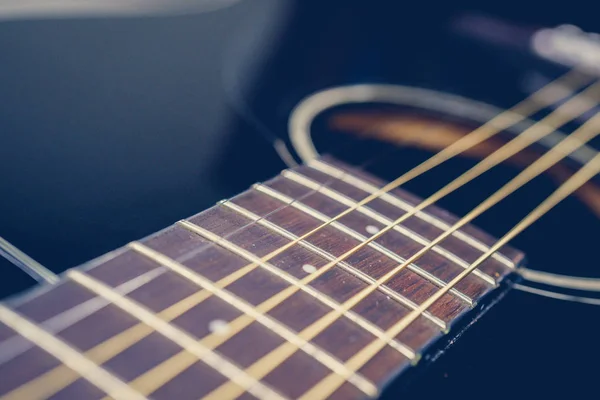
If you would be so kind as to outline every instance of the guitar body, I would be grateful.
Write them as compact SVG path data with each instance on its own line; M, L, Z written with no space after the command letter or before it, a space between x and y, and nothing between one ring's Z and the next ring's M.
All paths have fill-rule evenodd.
M546 10L542 19L533 8L516 11L507 5L478 5L479 12L465 4L448 6L434 14L425 6L382 5L368 8L363 2L332 2L322 5L266 0L244 1L204 14L171 17L12 21L0 24L0 85L3 95L0 100L0 234L57 274L196 213L278 174L289 162L306 162L324 153L390 181L431 156L566 71L568 67L535 55L527 39L539 27L571 22L586 30L597 30L596 19L581 10ZM511 289L492 309L468 328L431 366L413 377L409 385L390 385L383 397L420 396L425 386L430 397L452 396L466 399L534 395L542 397L583 396L596 390L595 374L600 351L596 344L598 311L594 306L546 298ZM526 266L553 273L599 278L594 262L600 212L600 185L592 180L510 244L527 254ZM587 149L568 158L474 221L474 225L499 238L593 155L600 143L592 141ZM555 143L551 141L538 143L436 204L462 217ZM478 146L401 187L424 199L524 130L522 126L508 129L485 146ZM35 281L2 258L1 297L8 298L35 285ZM477 20L484 13L515 24L514 30L497 28L495 40L477 31ZM349 97L356 85L368 85L364 101L329 96L331 87L345 88ZM323 106L315 103L315 92L332 102L313 117L299 111ZM585 120L585 116L553 134L557 141Z

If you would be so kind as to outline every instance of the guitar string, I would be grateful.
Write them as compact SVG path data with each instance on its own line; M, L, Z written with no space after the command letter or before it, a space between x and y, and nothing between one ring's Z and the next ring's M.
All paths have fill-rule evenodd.
M45 282L51 284L56 284L59 280L59 276L35 260L19 249L7 240L1 237L0 238L0 256L2 256L38 282Z
M595 298L580 296L570 295L547 290L545 290L526 285L520 284L515 284L514 287L515 289L534 294L554 299L579 303L597 306L600 306L600 298Z
M83 354L90 357L95 362L106 362L136 342L141 340L151 332L145 330L143 335L139 333L144 324L141 323L95 346ZM73 373L59 366L48 373L24 384L9 393L16 396L24 390L33 390L32 387L41 388L48 388L50 384L55 392L73 382L77 378ZM157 315L169 322L205 300L208 296L206 292L200 291L170 306ZM166 370L157 368L148 371L129 384L142 389L146 392L153 391L157 386L170 381L169 376L165 377ZM185 360L181 362L181 357L176 357L179 364L175 365L172 358L160 365L168 366L169 373L174 377L170 372L182 370L187 366ZM229 276L216 283L219 287L223 287L230 282ZM242 231L253 223L250 223L242 226L230 233L232 235ZM206 246L202 246L200 250L204 251L209 247L218 247L217 243L212 242ZM186 254L186 259L194 256L200 251L196 250ZM279 207L267 215L274 213L286 207L287 204ZM367 160L360 164L364 167L368 165L374 160ZM298 200L301 201L312 192L299 196ZM326 186L336 179L332 178L322 184ZM61 384L56 382L59 375ZM157 233L149 237L158 235ZM155 372L161 376L156 376ZM50 391L48 395L54 393ZM0 398L5 398L6 394Z
M66 368L71 368L79 372L80 376L94 386L108 394L116 400L143 400L145 397L121 380L102 367L96 364L70 345L55 337L50 333L31 321L5 306L0 304L0 322L7 326L27 340L35 342L39 348L55 358Z
M310 95L300 102L295 108L289 120L290 137L298 154L306 162L319 164L319 160L315 160L319 155L313 143L311 129L312 121L322 113L335 107L355 103L382 103L411 105L467 117L469 113L476 113L484 109L472 109L466 113L460 105L465 99L451 95L438 101L435 93L425 89L411 88L401 86L380 84L359 84L326 89ZM529 276L535 277L534 281L559 288L568 289L573 288L585 291L600 291L600 278L594 281L587 277L581 277L552 274L520 267L519 271L523 276L530 272ZM583 164L599 152L589 146L585 146L576 153L571 154L573 158ZM551 148L563 134L557 131L539 142ZM488 110L489 119L501 111ZM370 192L375 191L379 188L374 187ZM482 103L479 107L488 107ZM460 230L455 233L462 236ZM494 258L503 256L495 254ZM410 95L404 90L409 90Z
M600 279L598 278L578 277L556 274L534 270L526 268L520 268L520 275L527 280L531 282L541 283L546 285L558 287L565 289L579 290L593 292L600 292Z
M385 332L391 336L395 336L401 333L425 311L444 296L448 291L478 267L494 253L534 223L567 197L600 172L600 154L598 154L571 177L514 226L487 251L483 254L467 269L462 272L420 305L418 309L412 311ZM302 399L318 399L325 398L345 382L339 381L339 377L330 374L302 396ZM357 370L372 358L382 347L379 343L373 342L346 362L347 367Z
M265 262L278 255L300 241L308 237L360 207L388 192L417 177L470 148L499 133L504 129L524 119L526 115L530 115L546 107L548 100L544 101L543 97L548 96L553 99L548 103L554 103L564 97L563 93L557 93L554 86L565 82L572 86L574 90L589 83L590 77L580 75L576 70L572 70L538 91L512 108L501 113L486 123L455 142L446 148L365 198L346 210L287 244L262 257L261 261ZM566 108L572 107L574 103L580 102L585 93L591 91L590 87L572 98L555 110L549 115L523 132L530 131L540 126L543 122L547 123L555 119L555 115ZM598 90L597 83L591 90ZM539 97L542 101L538 103L534 101ZM549 127L542 125L542 129Z
M523 103L520 103L521 107L521 109L522 109L527 107L523 107ZM517 107L513 109L513 113L515 109L519 109L519 107Z
M541 173L575 149L597 134L588 128L595 126L600 120L600 115L596 115L593 119L589 121L581 128L566 138L511 181L500 189L478 207L473 212L462 219L423 249L428 249L442 240L474 217L477 212L481 213ZM350 309L409 264L425 253L425 251L420 251L401 265L395 268L378 280L377 284L368 286L360 292L342 304L344 310ZM301 331L299 335L308 341L324 330L337 320L339 314L338 310L333 310L315 322ZM566 122L572 118L573 114L580 115L589 109L590 103L580 103L579 98L568 101L559 108L563 112L567 110L572 111L562 114L550 114L558 117L551 120L556 123L561 121ZM512 155L511 151L517 152L532 143L531 139L538 138L530 129L503 146L504 150L509 149L508 155ZM409 217L405 214L366 241L351 249L331 262L332 265L343 260L371 241L388 231L397 224ZM247 369L266 374L275 366L274 360L270 356L279 350L275 349ZM438 193L444 194L456 190L454 182L465 183L473 179L469 171L464 174L421 203L416 209L434 199ZM600 84L595 84L581 94L600 94ZM214 393L229 392L230 388L227 382L220 387L216 389ZM487 159L494 159L494 154L504 154L500 151L492 154ZM377 341L379 346L385 346L385 342ZM537 131L538 135L546 131L542 129ZM565 146L569 151L563 156ZM487 168L487 166L483 160L480 164ZM572 109L584 105L577 110ZM282 362L286 359L282 359L278 362Z

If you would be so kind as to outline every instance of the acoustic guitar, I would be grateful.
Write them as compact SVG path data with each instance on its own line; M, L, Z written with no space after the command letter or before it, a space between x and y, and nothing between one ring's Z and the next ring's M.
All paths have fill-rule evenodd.
M369 6L362 2L205 1L133 2L0 3L1 101L0 193L0 264L3 269L0 310L0 399L247 399L479 398L595 396L598 349L596 344L600 282L594 263L600 217L600 130L598 66L600 44L591 12L547 8L541 18L536 10L502 5L445 4L433 14L428 5L385 3Z

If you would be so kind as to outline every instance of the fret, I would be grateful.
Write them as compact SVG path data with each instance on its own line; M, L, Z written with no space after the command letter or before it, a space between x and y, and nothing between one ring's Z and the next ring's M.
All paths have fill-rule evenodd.
M312 208L289 197L267 186L261 185L254 185L255 189L261 192L278 199L288 204L323 222L328 222L330 218ZM416 265L411 263L406 268L419 275L438 286L441 287L445 285L444 281L427 271ZM336 221L330 224L330 226L360 242L364 242L369 239L361 234ZM366 245L384 255L398 264L403 264L405 260L396 254L390 251L375 241L369 243ZM470 306L474 305L473 301L470 297L454 288L449 292Z
M338 301L343 302L362 289L366 287L365 283L358 280L351 275L339 270L334 267L322 275L323 279L318 276L321 266L326 265L328 260L317 257L315 253L308 253L311 257L307 258L305 249L303 257L299 250L303 248L292 246L280 255L270 261L279 268L285 269L291 263L286 259L288 254L292 255L292 262L297 265L308 262L315 266L316 271L307 276L305 271L299 268L306 283L312 284L320 281L319 285L322 290L329 291L333 295L338 294ZM385 309L392 315L401 317L416 307L405 307L392 300L391 296L381 293L381 297L372 296L356 306L357 313L381 328L387 328L389 319L376 310ZM267 218L274 217L279 213L285 216L285 221L297 226L298 216L305 216L294 209L280 209L277 204L270 204L274 207L264 207L263 195L257 192L248 192L232 200L250 207L254 204L265 214L274 209L280 211L267 216ZM439 326L432 324L426 319L416 324L415 330L398 337L398 341L410 343L409 347L421 346L429 339L436 336L439 332ZM415 285L414 278L421 279L407 270L406 273L415 276L400 276L397 283L399 288L405 286L410 289L408 295L423 300L427 298L427 294L437 290L435 286L424 281L419 282ZM438 313L445 319L451 320L455 315L453 310L449 315L446 311L451 308L446 305L453 303L453 297L444 299L446 306L442 308L432 308L433 313ZM252 250L263 249L261 253L269 252L270 248L265 246L262 240L254 240L247 248ZM263 237L270 243L274 234L268 230L254 229L253 233L258 237ZM352 290L348 295L339 297L340 290L350 284ZM336 274L325 276L330 272L337 272L338 279L336 283ZM223 210L218 213L226 218L227 213ZM200 218L196 218L196 223L205 224ZM416 332L429 332L427 337ZM227 207L225 203L221 203L220 207ZM391 302L393 306L384 306ZM239 245L245 245L242 241ZM439 325L445 326L443 322Z
M263 357L246 369L247 373L253 376L262 378L270 375L276 370L286 363L294 353L295 350L289 346L289 342L284 344ZM385 368L388 367L398 368L402 366L409 366L410 360L384 343L380 341L375 341L382 344L383 348L387 350L386 357L382 359L380 364L377 369L378 372L369 377L374 381L381 379L381 367ZM308 339L311 339L324 331L324 323L328 325L335 322L337 315L329 313L326 318L319 321L326 321L318 326L312 325L300 332L299 335ZM231 394L234 389L230 383L225 383L206 397L216 399L224 398L226 394ZM376 390L367 394L372 397L378 394ZM343 376L339 374L333 374L343 380ZM376 370L372 368L368 372L374 373ZM239 393L234 392L235 396ZM305 391L306 387L302 389Z
M322 211L325 218L330 218L346 210L346 206L332 199L320 192L312 191L304 186L289 180L276 179L266 183L269 187L283 193L290 198L304 197L301 203L305 206ZM376 239L374 243L384 249L389 257L405 259L410 257L424 247L392 229ZM441 282L446 282L452 279L464 270L435 252L428 251L419 258L418 266L438 279L438 287ZM341 224L356 232L367 231L372 228L376 232L386 226L358 212L352 211L335 222ZM454 289L472 299L487 291L490 286L488 282L483 282L475 275L471 274ZM507 269L497 270L492 270L496 276L506 275ZM365 253L367 248L363 248L349 258L358 257L360 253Z
M177 379L178 373L185 369L185 365L181 365L182 358L176 356L161 365L156 367L154 371L150 371L144 374L134 381L133 380L132 385L138 385L142 388L148 389L150 381L156 387L160 387L161 382L168 381L167 386L172 384L169 377L174 377L175 381ZM156 279L157 287L156 293L149 292L146 287L144 291L140 291L140 297L142 292L144 292L147 298L154 298L157 293L158 296L159 283ZM169 287L173 288L173 282L159 282L164 287ZM304 368L308 367L312 370L316 369L313 364L306 365L305 363ZM202 319L195 318L196 323L200 325L202 324ZM207 310L205 308L199 316L206 314ZM178 292L182 289L176 289L169 292ZM182 324L176 320L173 322L181 326ZM188 309L188 306L183 306L179 309ZM160 243L154 240L153 240L154 245ZM261 340L264 339L264 332L261 336ZM108 271L104 271L102 275L106 275ZM191 316L190 320L194 320L194 316ZM175 235L180 237L180 232ZM177 361L170 362L173 358ZM158 391L160 392L163 388L161 387ZM196 300L192 303L198 303ZM131 261L131 257L127 258ZM205 297L204 301L208 301ZM178 365L178 369L174 367ZM89 272L94 272L93 270Z
M149 310L135 302L121 295L108 286L76 270L71 270L66 273L69 277L98 295L103 297L127 313L135 317L148 326L195 356L227 378L231 384L260 398L276 399L284 398L274 391L245 373L232 363L215 352L199 343L191 336L165 321Z
M357 203L340 193L316 182L297 172L291 171L284 171L282 175L291 180L313 190L320 192L334 200L348 207L355 207L357 211L382 224L385 226L394 224L392 220L366 206L360 206L356 208ZM438 245L431 247L431 250L441 255L448 260L465 269L469 267L469 263L447 250ZM413 231L400 225L395 225L393 229L398 232L423 246L428 246L431 242L421 236ZM492 285L496 285L496 280L491 276L480 270L474 270L473 275L477 276Z
M254 307L228 291L220 288L207 279L179 263L139 243L132 243L128 245L134 250L167 267L204 289L219 297L228 303L233 305L245 314L239 324L249 323L255 320L286 340L289 349L299 349L305 352L337 374L352 383L368 395L376 392L375 386L370 382L354 372L347 371L339 361L292 331L274 319L264 314L264 309L270 309L272 304L280 304L279 297L275 296L270 298L267 304L262 307ZM285 292L280 292L279 295L283 298Z
M75 349L17 313L0 304L0 321L14 330L23 337L33 342L39 347L57 359L63 364L115 399L145 399L145 397L131 388L121 380L93 362ZM7 395L7 398L29 398L43 396L47 388L25 386Z
M388 271L397 266L396 261L383 257L377 252L366 249L356 257L352 256L348 258L347 263L340 264L323 274L323 279L318 278L310 284L319 284L321 291L329 291L331 296L336 296L339 302L343 302L352 296L339 296L344 293L356 294L364 284L376 284L376 280L381 274L373 274L372 266L377 265L381 271ZM246 207L259 214L264 222L259 224L266 225L272 224L298 237L310 231L321 224L321 222L292 207L280 209L281 202L253 189L236 197L230 202ZM402 298L408 299L411 304L403 304L409 309L414 309L415 305L425 300L429 294L436 291L438 287L405 268L391 281L389 286L381 286L377 289L385 293L384 298L405 303ZM450 321L461 311L468 307L462 302L448 295L443 307L432 307L430 311L436 320L430 319L445 331L445 321ZM320 249L335 247L340 240L340 232L332 228L323 229L325 241L319 239L313 243L308 242L310 236L306 240L310 245ZM295 262L300 272L299 277L303 277L307 274L300 267L306 261L315 265L319 266L336 259L334 255L326 253L328 257L309 260L305 258L299 259ZM284 255L293 250L296 245L287 249L281 256L276 256L271 260L271 264L277 264L281 268L286 268ZM262 241L253 241L257 248L265 247ZM263 237L268 231L263 232L255 230L256 235ZM337 275L342 282L336 284L334 280ZM345 264L351 268L347 271L342 268ZM360 271L360 274L354 274L353 271ZM293 240L290 236L283 234L287 238ZM352 279L356 276L360 281ZM355 246L358 242L349 244ZM393 296L396 292L400 296ZM452 303L456 307L449 307ZM371 315L364 315L367 319ZM314 237L321 238L320 234Z
M33 396L34 398L45 397L61 392L77 381L79 376L64 365L60 365L39 376L27 382L14 391L16 399L20 397L19 393L30 393L35 392L40 394ZM87 358L99 365L105 361L105 357L109 357L119 352L124 349L118 346L115 348L108 347L109 352L99 352L95 351L101 346L99 345L82 352ZM85 336L78 336L64 337L62 332L58 335L62 341L68 342L74 347L78 347L78 351L82 351L80 346L74 346L70 339L75 339L76 342L78 338L83 338L85 344ZM107 318L102 318L102 314L92 314L97 318L99 323L104 323ZM119 324L110 319L112 327L123 329ZM76 331L80 333L84 331L80 330ZM127 332L132 331L129 328ZM96 332L90 331L95 334ZM41 393L44 393L43 397ZM90 334L90 332L85 333Z
M308 163L309 167L354 186L360 189L369 195L378 191L379 187L360 178L356 174L350 173L333 165L331 161L327 162L316 159ZM489 250L489 245L485 244L481 239L475 237L471 234L467 234L465 227L452 233L456 238L483 253ZM439 217L422 210L420 210L413 215L443 231L448 231L452 225ZM391 192L381 194L378 198L406 212L411 212L416 207ZM509 268L515 268L516 264L508 257L498 252L491 257Z
M306 176L317 183L335 191L356 202L362 201L369 193L307 166L301 166L295 169L296 173ZM439 246L444 246L444 249L451 249L452 253L468 264L476 259L483 253L454 236L450 234ZM428 241L432 241L445 232L413 215L402 222L401 226L416 232ZM394 221L407 213L403 210L377 198L368 202L368 208ZM489 259L477 269L489 276L499 278L505 275L511 269L494 259ZM456 223L457 218L446 212L438 209L434 206L428 206L425 211L450 224ZM482 233L472 226L468 225L461 227L463 231L468 232L474 237L481 239L485 243L493 243L493 238ZM434 251L428 251L423 257L438 260L437 264L448 263L447 259ZM402 196L414 204L419 204L421 200L396 188L396 196ZM502 253L511 254L516 261L520 261L518 252L506 246L502 248ZM451 262L447 272L452 269L454 274L459 274L458 264ZM392 232L397 235L394 229L378 239L384 239L390 236ZM431 260L426 260L421 256L421 263L429 266ZM470 283L465 282L460 284L471 289L475 287ZM356 172L357 176L375 180L367 175ZM332 206L328 205L322 209L332 211ZM401 248L408 251L407 245L403 244ZM361 226L355 229L363 231L365 226ZM338 221L343 223L347 216ZM372 226L378 225L386 226L378 222ZM478 293L470 296L477 297ZM297 194L290 196L296 198ZM407 257L413 256L411 252Z
M297 236L277 225L271 222L267 219L262 218L248 210L233 203L236 199L230 201L221 203L222 205L230 208L254 221L287 238L292 241L298 240ZM417 304L384 285L378 288L387 296L392 298L404 306L413 310L419 307ZM344 262L340 262L336 265L368 284L375 284L376 280L358 269ZM334 256L304 240L300 240L299 244L323 258L329 262L335 260ZM427 311L424 316L444 330L446 329L446 324L441 320Z
M272 353L264 358L262 364L256 364L255 368L258 370L262 370L266 369L268 372L269 364L278 363L285 359L287 355L282 350L283 354L277 352L277 350ZM314 334L315 334L324 329L330 324L335 321L335 316L333 316L328 319L322 319L318 325L312 328ZM273 197L286 200L281 194L279 194ZM293 200L287 202L288 204L293 202ZM255 188L260 188L260 186L255 186ZM272 360L274 359L278 360L275 362ZM311 327L307 328L307 329L311 330ZM308 335L312 334L309 331ZM269 252L266 249L265 252Z
M328 308L340 311L346 317L380 339L386 341L391 346L409 358L414 358L415 354L413 350L393 339L385 336L381 330L355 313L351 311L346 312L342 310L339 303L304 283L305 280L299 280L279 269L269 263L263 262L258 257L236 245L198 226L182 221L182 225L188 229L211 240L236 254L240 255L250 262L258 264L261 267L278 276L298 289L307 293L327 306ZM259 217L248 212L237 206L224 202L223 205L230 207L251 219L262 221ZM290 291L285 292L291 296L294 292ZM282 295L278 300L283 301ZM314 275L309 278L314 279Z
M143 324L138 324L88 351L89 356L97 361L102 362L109 361L106 365L110 366L112 370L127 372L135 374L136 368L132 367L131 363L123 362L127 360L127 353L144 343L144 340L148 341L152 335L152 330ZM154 376L152 380L152 385L140 386L136 386L138 382L145 383L142 379L133 381L132 386L138 388L145 393L149 393L160 386L160 382L165 383L167 388L173 384L167 378L171 373L175 380L179 378L175 375L179 372L186 374L189 369L199 369L201 365L194 364L197 360L196 356L191 355L191 362L184 366L180 365L180 371L175 368L171 368L167 371L163 371L159 376ZM159 316L168 320L173 319L192 307L193 305L201 302L206 299L194 290L191 295L179 303L161 312ZM119 267L119 272L123 272L123 266L126 270L131 265L116 265L110 261L107 263L113 267ZM63 386L65 386L72 382L74 377L71 375L71 379L65 382ZM209 381L218 385L219 381L213 380ZM103 271L99 275L106 275L107 271ZM61 377L61 374L54 374L53 379L57 376ZM152 352L156 353L156 348L151 348ZM132 261L132 257L126 257L127 260ZM149 297L154 298L153 293L145 293L152 295ZM164 286L162 286L160 291L164 292ZM206 368L204 368L204 375L207 374ZM183 354L190 355L183 350ZM162 347L166 346L163 340ZM44 387L49 383L46 380ZM174 290L174 292L179 292L182 290ZM160 387L159 392L165 388ZM155 399L157 394L152 394ZM138 371L141 365L137 365ZM154 279L151 283L158 281ZM94 269L89 272L96 272ZM147 373L144 376L152 375ZM145 290L140 290L141 294ZM131 272L124 271L126 274ZM172 282L166 282L171 284L172 288ZM63 372L62 377L66 375ZM181 361L181 357L177 360ZM164 273L161 278L165 276ZM145 338L150 335L148 339Z
M315 190L315 186L308 183L309 179L302 179L304 184L298 184L292 178L290 182L275 180L271 185L290 194L295 198L302 195L307 190L314 190L313 194L305 195L303 201L304 205L310 206L314 209L323 210L326 218L333 217L348 207L340 196L330 197L331 193L325 193L329 188L324 186L323 191ZM394 230L387 232L375 240L375 244L385 251L387 256L397 261L409 258L425 246ZM461 266L449 260L438 253L431 251L427 251L419 257L418 266L438 279L438 284L449 281L463 271L468 264ZM496 286L495 280L486 274L480 275L476 273L480 270L476 270L456 286L456 290L471 299L476 298L487 291L490 286ZM354 211L336 221L357 232L365 231L371 235L388 226L358 211ZM303 177L299 173L281 174L289 180L292 176ZM499 270L492 270L496 276L502 276L507 270ZM481 280L481 276L488 276L489 279ZM307 167L300 167L304 171Z
M54 335L82 320L109 304L110 303L101 298L97 297L91 298L46 319L42 319L37 311L42 303L52 302L55 298L58 302L66 297L64 296L73 293L69 291L62 293L56 291L60 288L70 284L67 282L61 282L55 291L47 292L31 301L24 307L16 308L21 314L38 323L42 329ZM32 347L33 343L24 340L19 336L13 336L4 341L0 342L0 364L5 363L26 351ZM162 268L157 268L120 285L115 289L121 294L127 294L153 280L166 270ZM33 308L37 304L38 308Z
M100 364L105 363L115 370L119 369L118 361L126 360L128 349L137 346L147 338L153 335L153 330L144 324L140 323L99 344L86 352L86 356ZM141 379L132 381L131 386L149 393L166 383L180 372L185 372L186 368L200 367L194 364L198 359L193 355L184 351L178 354L184 354L188 356L186 360L174 357L180 363L176 365L168 364L168 370L161 370L159 376L152 376L151 385L147 380ZM193 291L191 295L162 311L157 315L167 321L173 320L198 303L202 302L207 297ZM35 384L40 387L47 387L52 384L62 383L58 387L66 387L74 382L77 377L62 367L58 367L50 374L40 377ZM159 346L153 346L152 350L155 354L156 349L172 343L163 341ZM124 370L130 374L140 369L140 365ZM152 375L149 371L142 376ZM206 375L206 367L203 374ZM142 369L145 364L141 363Z
M290 350L282 349L281 350L277 350L272 353L276 364L283 362L290 356ZM273 366L269 366L267 361L263 361L260 368L256 366L255 370L260 372L261 375L265 374L269 374L272 372ZM392 361L388 361L391 365L395 365L396 361L397 361L395 357L388 354L388 360L394 360ZM263 237L264 234L255 230L254 233L259 237ZM222 243L222 239L219 239L219 237L211 237L211 239L216 241ZM199 230L198 234L203 234L210 237L206 232L200 231ZM227 202L224 202L219 205L227 207ZM260 241L256 242L257 247L261 247ZM217 399L220 392L218 391L214 395ZM225 215L221 210L220 215ZM336 321L334 319L332 325L334 325ZM235 248L229 247L230 249L235 250ZM268 252L268 250L264 250L263 252ZM332 329L331 333L335 332ZM253 217L251 216L245 215L248 217ZM430 335L429 339L432 337ZM310 334L311 332L306 333Z

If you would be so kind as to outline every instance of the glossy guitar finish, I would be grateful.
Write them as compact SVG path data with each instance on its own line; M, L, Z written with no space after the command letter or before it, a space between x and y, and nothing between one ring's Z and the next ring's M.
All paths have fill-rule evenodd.
M68 21L10 22L0 26L0 45L4 56L0 85L3 89L0 112L2 124L0 234L58 273L154 232L246 189L251 183L267 179L286 167L268 141L275 137L288 141L288 119L294 106L310 93L337 85L367 82L388 82L457 93L506 108L527 95L521 81L532 76L553 77L564 68L522 52L513 59L509 49L501 57L452 34L453 16L460 14L460 6L435 15L424 9L406 10L390 5L365 9L359 2L319 6L258 0L252 6L246 1L211 14L174 18ZM499 396L512 394L514 388L495 384L510 379L526 393L555 394L562 389L581 395L592 388L594 346L595 308L543 299L514 291L464 335L457 345L407 390L416 395L426 385L431 396L454 395L473 399L493 387ZM598 276L590 264L596 243L597 218L574 196L514 242L528 254L530 266L559 273ZM332 124L337 109L315 121L315 142L319 150L358 166L381 152L381 144L371 139L355 140L364 129ZM476 221L476 225L499 237L555 186L556 176L541 179ZM516 172L516 167L504 166L439 204L457 215L463 215ZM390 180L431 155L431 149L404 148L395 153L385 144L389 156L365 167L379 177ZM473 159L460 158L406 186L409 191L425 197L473 164ZM4 297L34 283L30 279L0 259L6 275L2 285ZM552 25L567 17L562 9L546 20L536 19L537 11L519 9L519 20L535 24ZM484 121L427 113L426 120L448 120L466 132ZM340 111L360 118L377 108L395 115L408 110L373 104ZM570 19L593 31L595 20L571 10ZM581 350L565 351L558 343L585 343ZM510 10L483 10L511 18ZM568 172L578 165L573 159L561 167ZM554 364L539 362L551 356Z

